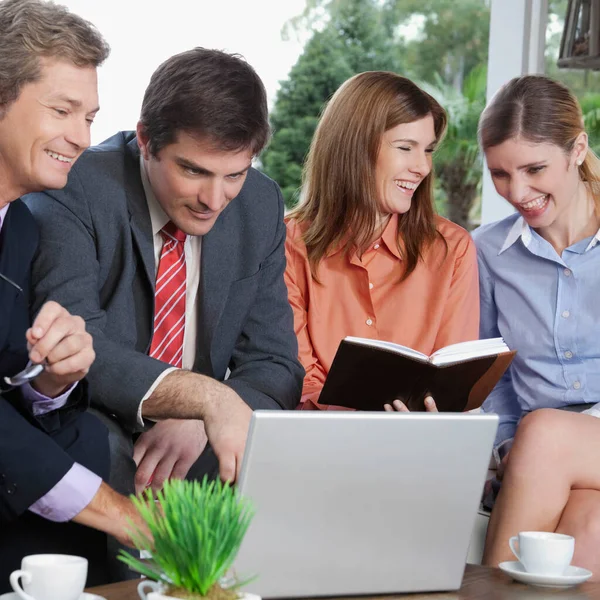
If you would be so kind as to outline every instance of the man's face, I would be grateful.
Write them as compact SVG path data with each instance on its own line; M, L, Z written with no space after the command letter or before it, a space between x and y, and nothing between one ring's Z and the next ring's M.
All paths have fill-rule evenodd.
M27 84L22 88L19 97L0 114L0 182L8 182L8 190L3 184L0 188L0 195L13 191L13 199L25 193L47 189L60 189L66 185L68 173L75 161L90 144L90 127L98 108L97 75L94 67L77 67L69 62L56 59L41 59L41 78L35 82Z
M209 141L194 137L181 131L174 142L163 148L154 157L149 151L147 138L138 124L138 140L148 178L157 199L164 211L177 227L188 235L200 236L209 232L220 214L234 197L239 194L245 180L252 161L252 152L248 149L236 151L225 151L216 149Z

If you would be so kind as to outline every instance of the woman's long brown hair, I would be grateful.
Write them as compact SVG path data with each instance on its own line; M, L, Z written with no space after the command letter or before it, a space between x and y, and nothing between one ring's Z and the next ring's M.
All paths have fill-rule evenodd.
M335 93L324 110L312 141L304 169L301 205L290 214L305 226L304 238L312 275L318 281L317 272L319 263L334 249L341 249L348 254L353 251L364 252L376 234L377 218L379 213L375 169L384 133L400 124L413 122L429 115L433 116L436 139L441 140L446 128L447 118L444 110L435 99L409 80L391 72L373 71L359 74L346 81ZM420 184L413 195L411 207L407 213L399 215L397 243L406 265L402 280L414 271L425 247L437 237L433 199L433 170Z

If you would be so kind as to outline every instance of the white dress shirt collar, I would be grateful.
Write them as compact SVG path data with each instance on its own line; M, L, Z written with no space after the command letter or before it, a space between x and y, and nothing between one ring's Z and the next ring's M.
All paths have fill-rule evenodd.
M521 215L515 222L509 231L502 247L498 253L500 255L515 243L520 237L527 248L532 241L532 234L531 229L523 217ZM599 229L586 248L585 252L596 246L600 240L600 229Z
M144 191L146 198L150 216L153 236L157 235L161 230L170 220L168 216L162 208L154 193L146 172L143 157L140 155L140 173Z
M7 205L1 208L0 209L0 232L2 229L2 227L4 223L5 217L10 206L9 202Z

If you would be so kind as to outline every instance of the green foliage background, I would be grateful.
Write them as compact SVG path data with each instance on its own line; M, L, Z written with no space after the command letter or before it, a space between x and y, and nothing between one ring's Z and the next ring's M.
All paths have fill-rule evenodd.
M476 127L479 115L485 104L485 70L487 62L490 11L489 0L307 0L305 11L286 25L284 35L309 34L303 53L280 86L272 111L273 139L261 158L263 171L280 184L287 207L292 207L298 201L301 183L302 167L315 128L324 105L341 83L354 74L368 70L391 70L416 80L439 100L449 112L450 126L447 137L434 158L437 173L436 204L438 211L467 228L477 222L482 170L482 160L477 150ZM600 72L560 70L556 65L562 24L567 7L567 0L549 0L550 23L546 55L546 74L565 82L580 97L592 147L600 150Z
M344 81L356 73L369 70L400 70L396 49L384 23L384 13L372 0L347 0L334 8L326 25L314 33L306 45L303 53L291 70L289 78L282 82L271 115L274 136L268 148L262 155L263 170L280 184L287 207L296 204L301 179L302 165L320 114L324 104Z

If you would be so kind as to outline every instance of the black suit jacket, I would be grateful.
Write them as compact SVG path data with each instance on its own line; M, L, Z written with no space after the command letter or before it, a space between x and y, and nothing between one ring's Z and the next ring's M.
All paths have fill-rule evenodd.
M121 132L97 147L90 148L78 159L63 190L32 194L23 198L39 224L44 250L35 261L33 269L36 308L51 298L84 318L94 341L96 360L89 373L93 405L108 414L113 414L129 431L136 431L138 404L151 385L169 365L148 357L153 327L155 267L151 222L140 174L140 157L135 132ZM285 267L283 201L277 184L251 168L240 193L222 212L211 230L202 241L195 371L224 381L228 368L231 374L225 381L253 408L295 408L300 397L304 372L297 358L297 342L283 274Z
M66 407L41 417L35 417L25 408L19 388L0 394L0 521L14 519L45 494L63 477L75 461L54 441L53 436L75 419L80 411L86 409L86 396L84 388L80 383L74 390ZM28 300L31 263L38 247L39 236L35 221L20 199L10 204L0 235L0 272L23 288L23 294L0 278L0 378L15 374L27 364L27 352L25 334L30 322Z

